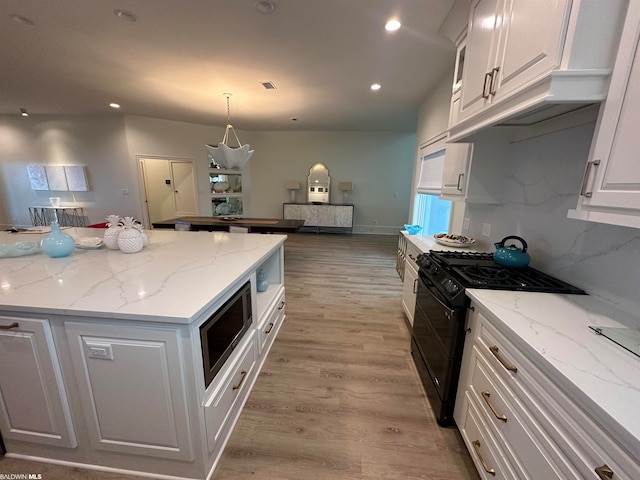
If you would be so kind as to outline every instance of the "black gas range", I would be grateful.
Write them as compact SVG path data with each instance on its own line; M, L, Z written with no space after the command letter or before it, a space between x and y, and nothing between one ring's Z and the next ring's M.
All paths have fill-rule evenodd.
M453 425L453 412L464 343L466 314L470 301L465 294L465 288L471 288L573 294L586 294L582 290L531 267L517 268L505 267L495 263L491 253L448 251L432 251L418 256L419 276L411 348L412 355L426 392L439 424L444 426Z

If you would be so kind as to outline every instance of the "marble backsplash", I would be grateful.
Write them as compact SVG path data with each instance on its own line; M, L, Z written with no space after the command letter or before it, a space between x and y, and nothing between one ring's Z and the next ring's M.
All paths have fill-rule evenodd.
M531 258L531 266L584 289L587 293L640 317L640 230L582 221L567 218L567 211L576 206L584 169L588 157L594 124L587 124L513 144L513 156L505 172L504 196L502 205L467 205L465 216L471 218L470 227L462 232L486 243L493 252L493 244L508 235L519 235L527 241ZM484 222L491 225L490 238L481 236Z

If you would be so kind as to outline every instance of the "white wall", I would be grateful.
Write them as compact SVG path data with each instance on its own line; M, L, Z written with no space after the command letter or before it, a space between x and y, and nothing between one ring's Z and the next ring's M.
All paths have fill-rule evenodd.
M250 161L252 184L252 216L282 218L282 204L290 201L290 193L285 187L285 180L298 180L303 188L296 193L296 202L307 202L307 197L304 189L309 170L314 163L321 162L328 167L331 178L330 199L331 203L343 203L343 193L337 188L340 181L353 181L353 191L349 192L347 202L354 204L354 231L362 233L383 233L396 234L405 222L410 200L410 187L416 138L414 133L376 132L249 132L247 136L256 152Z
M136 216L138 212L138 205L133 196L123 196L120 189L134 189L136 185L135 172L130 169L122 115L74 116L42 115L25 118L14 116L0 116L0 202L4 207L0 220L3 225L31 225L28 207L49 204L48 196L61 196L61 205L74 205L83 207L90 223L102 222L106 214L115 211ZM31 189L26 167L30 163L52 165L86 165L90 187L89 192L61 192L35 191Z
M0 221L6 225L30 225L28 206L48 203L49 192L31 191L26 169L28 163L86 165L92 191L79 193L60 193L62 204L83 206L89 224L102 222L107 214L114 213L143 218L138 156L190 159L195 163L198 180L199 214L211 215L207 160L205 143L216 144L222 139L224 128L143 117L117 114L100 116L32 116L27 119L13 116L0 116ZM341 204L343 196L338 187L339 181L353 181L354 189L349 195L348 201L355 204L355 231L396 234L406 220L410 197L410 186L416 140L415 133L373 132L238 132L240 140L251 145L255 152L243 174L248 216L282 218L282 203L289 201L289 193L284 187L285 180L296 179L304 185L310 166L317 161L328 165L332 178L331 201ZM300 190L297 201L306 201L306 195Z

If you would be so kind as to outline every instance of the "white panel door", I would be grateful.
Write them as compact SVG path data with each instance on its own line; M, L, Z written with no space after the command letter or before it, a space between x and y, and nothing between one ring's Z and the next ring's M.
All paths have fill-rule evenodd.
M192 162L178 161L170 161L174 191L175 211L178 216L196 215L196 205L195 186L193 166Z
M66 321L65 326L91 442L94 449L167 458L189 460L193 458L190 429L188 421L185 379L183 373L187 368L179 350L179 330L171 328L140 328L115 324L95 324Z
M66 393L56 352L50 325L47 320L6 317L0 317L0 428L4 439L74 448L77 444L75 437Z

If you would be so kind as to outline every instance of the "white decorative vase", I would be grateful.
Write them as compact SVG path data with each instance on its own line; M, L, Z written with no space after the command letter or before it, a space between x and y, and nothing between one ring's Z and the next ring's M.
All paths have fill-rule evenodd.
M133 217L125 217L123 221L124 225L122 230L118 236L118 246L123 253L136 253L142 250L144 246L144 242L142 234L136 227L135 220Z
M108 215L106 218L108 227L103 236L103 241L107 248L114 250L116 250L119 248L118 243L118 237L122 229L119 224L121 220L120 216L116 215Z

